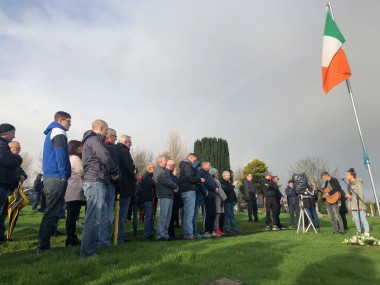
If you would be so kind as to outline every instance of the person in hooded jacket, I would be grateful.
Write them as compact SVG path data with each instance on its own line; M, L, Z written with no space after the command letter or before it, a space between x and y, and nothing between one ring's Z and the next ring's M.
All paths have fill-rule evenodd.
M221 226L223 227L225 223L221 224L220 219L221 214L224 214L224 201L225 201L227 197L222 188L221 183L218 178L218 170L214 168L210 168L209 172L213 177L215 182L218 189L218 191L215 200L215 208L216 212L214 224L214 230L216 234L222 236L226 234L221 230ZM223 222L225 220L223 218L222 220Z
M83 146L82 158L84 174L82 186L87 200L87 210L83 228L80 252L80 257L85 258L92 257L97 255L96 251L99 245L99 227L102 217L107 216L107 206L105 202L106 193L110 188L110 184L111 180L117 180L119 176L119 170L117 165L111 156L104 143L109 125L104 121L99 119L92 122L92 130L85 131L82 142Z
M12 193L14 189L14 185L19 181L19 169L21 165L22 161L21 157L12 153L10 149L8 144L15 138L15 134L16 130L14 126L10 124L5 123L0 125L0 242L6 241L5 232L6 229L4 224L7 216L8 199L7 197Z
M64 210L64 206L65 202L64 198L68 181L71 175L71 167L68 150L68 142L66 133L69 129L71 125L71 115L62 111L58 111L54 117L54 121L46 129L44 133L46 135L43 150L42 168L44 173L44 192L46 199L46 206L44 215L41 221L38 237L38 246L37 255L41 255L47 252L52 253L50 245L50 240L51 234L55 231L59 218L65 215Z

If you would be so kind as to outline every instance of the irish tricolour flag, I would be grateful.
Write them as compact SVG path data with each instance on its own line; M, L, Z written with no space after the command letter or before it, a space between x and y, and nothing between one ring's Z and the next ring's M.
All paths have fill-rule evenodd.
M342 46L345 41L345 39L339 29L335 22L329 9L327 11L325 28L324 31L323 47L322 58L322 74L323 88L326 94L335 86L347 79L351 76L351 71L344 51Z

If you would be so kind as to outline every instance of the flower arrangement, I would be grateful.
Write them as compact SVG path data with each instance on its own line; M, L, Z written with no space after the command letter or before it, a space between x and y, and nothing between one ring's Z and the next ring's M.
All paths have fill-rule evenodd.
M354 236L352 236L352 237L348 239L348 238L341 242L344 244L352 245L356 245L365 246L365 245L370 246L380 246L380 241L372 237L368 234L358 234Z

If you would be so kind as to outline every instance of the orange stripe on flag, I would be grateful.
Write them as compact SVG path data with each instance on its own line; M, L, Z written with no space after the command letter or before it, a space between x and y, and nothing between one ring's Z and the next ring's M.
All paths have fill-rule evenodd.
M351 71L347 59L346 55L342 47L334 56L330 63L329 67L322 67L323 88L326 94L334 87L351 76Z

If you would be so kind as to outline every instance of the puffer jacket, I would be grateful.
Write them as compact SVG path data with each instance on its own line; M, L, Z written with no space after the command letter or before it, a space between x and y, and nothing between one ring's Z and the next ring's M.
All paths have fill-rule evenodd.
M22 160L22 158L18 155L13 154L10 150L8 145L8 141L1 137L0 138L0 185L7 188L13 188L17 183L20 176L20 171Z

